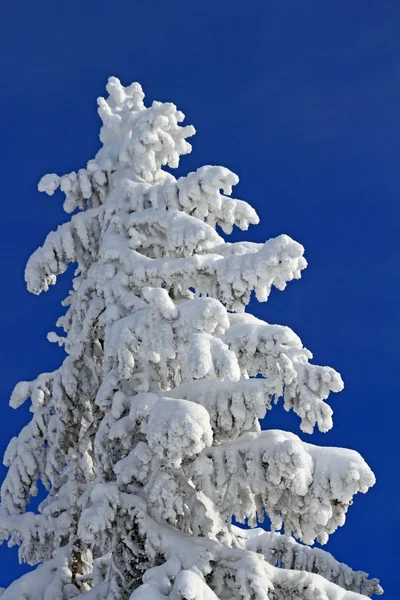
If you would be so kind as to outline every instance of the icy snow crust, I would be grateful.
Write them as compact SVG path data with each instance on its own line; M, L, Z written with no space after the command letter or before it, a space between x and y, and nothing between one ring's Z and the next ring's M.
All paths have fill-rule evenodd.
M377 581L336 561L330 554L295 541L311 545L316 538L323 543L343 523L353 496L374 484L374 475L356 451L321 447L302 442L295 434L271 430L260 432L259 421L279 398L300 417L302 431L311 433L316 424L322 432L332 428L332 410L326 402L330 392L339 392L344 385L337 371L309 363L312 356L290 328L269 324L243 312L253 291L259 301L266 301L273 286L281 290L306 267L302 246L284 234L263 244L225 242L215 227L228 235L235 225L245 230L259 219L248 203L229 197L239 178L224 167L206 166L177 180L161 168L178 166L179 156L192 151L187 139L194 134L193 126L181 127L184 116L173 104L156 102L146 109L141 87L136 83L124 88L115 77L107 84L108 99L99 98L102 148L83 170L63 176L45 175L38 188L51 196L59 187L65 194L65 211L75 212L70 221L51 233L29 260L26 269L27 289L36 294L47 290L72 262L78 264L72 290L65 301L66 313L57 321L65 336L50 332L49 340L64 345L68 357L57 371L40 375L35 381L18 383L10 401L15 409L30 397L32 420L9 445L4 458L9 470L1 489L0 538L19 545L20 559L38 567L0 593L2 600L63 600L82 596L88 600L357 600L382 591ZM231 516L254 526L266 511L272 522L273 532L239 530L231 525ZM36 494L39 480L49 492L36 513L25 510L31 496Z

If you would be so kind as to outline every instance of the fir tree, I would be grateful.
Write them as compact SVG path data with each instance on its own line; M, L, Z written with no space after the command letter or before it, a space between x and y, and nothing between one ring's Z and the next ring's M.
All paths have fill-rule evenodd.
M354 495L374 485L374 474L356 451L310 445L292 433L274 430L260 431L259 419L280 399L301 418L301 430L311 434L315 425L323 432L332 428L332 410L324 400L344 387L340 375L331 368L310 364L311 354L289 328L264 322L244 312L253 291L258 301L266 302L273 286L281 290L306 267L302 246L284 234L263 244L226 242L217 230L229 235L234 225L244 230L259 219L249 204L229 197L238 177L224 167L206 166L177 180L162 167L178 167L179 157L191 151L187 138L195 133L194 127L180 125L185 116L172 104L156 102L146 109L141 88L136 82L126 88L114 77L107 82L108 99L99 98L102 148L86 167L64 176L45 175L38 188L51 196L59 186L65 194L65 211L74 215L49 236L27 262L26 280L29 291L40 295L73 263L78 264L70 294L64 302L68 310L57 322L66 336L49 333L49 340L64 345L67 356L59 369L17 385L10 400L15 409L30 397L33 419L9 445L4 458L9 470L1 489L0 538L19 545L20 559L38 567L3 591L1 599L64 600L81 596L88 600L352 600L382 592L377 580L336 561L329 553L311 547L315 539L322 543L341 525ZM48 492L36 513L25 511L31 496L36 494L40 480ZM271 532L255 527L266 513L271 521ZM254 528L246 531L232 525L232 516Z

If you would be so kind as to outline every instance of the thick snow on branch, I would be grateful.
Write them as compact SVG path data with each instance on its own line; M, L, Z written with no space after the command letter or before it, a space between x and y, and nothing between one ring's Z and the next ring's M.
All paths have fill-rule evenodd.
M129 247L152 258L159 258L163 256L174 257L185 256L210 250L223 242L222 238L218 235L212 227L180 211L175 210L163 211L155 209L147 209L142 212L133 214L124 220L120 219L120 228L125 227L129 238ZM115 224L118 218L113 218Z
M57 551L55 557L37 568L34 572L26 574L8 587L2 595L0 590L0 596L2 600L62 600L79 596L79 591L77 587L71 583L72 574L68 558L68 552L71 549L67 547Z
M10 468L1 489L2 505L10 514L23 512L31 496L37 496L37 481L41 479L47 487L47 478L45 474L46 458L46 451L43 440L47 438L48 416L45 411L38 411L28 425L23 428L18 437L14 437L10 442L4 455L4 465Z
M251 315L229 315L231 325L221 338L237 356L244 377L261 375L267 378L278 377L281 383L281 388L277 396L283 395L285 410L293 409L301 418L301 430L311 434L316 423L322 432L328 431L332 426L332 410L324 401L331 391L336 392L343 390L343 382L339 374L334 369L309 364L308 360L312 358L312 354L302 346L301 340L294 332L287 327L276 325L271 325Z
M159 385L163 390L174 386L182 381L203 378L237 380L241 376L235 355L216 335L222 333L229 323L225 308L217 301L211 298L202 298L174 305L165 290L159 289L160 297L156 300L149 298L151 303L149 308L137 311L130 316L120 319L106 330L104 346L104 370L115 373L117 380L130 380L139 370L146 391L151 387L151 376L157 376ZM149 294L151 290L147 289L143 294ZM166 305L161 303L167 299Z
M28 261L25 272L25 279L30 292L37 294L48 290L49 285L55 284L57 276L64 273L70 263L78 262L81 270L86 270L97 255L100 235L100 221L102 209L93 209L86 212L74 215L70 221L58 227L57 231L49 233L43 246L36 250Z
M263 302L268 299L272 286L280 290L285 289L287 282L299 278L306 265L302 246L287 236L283 235L269 240L256 251L230 255L225 258L219 254L199 254L177 259L173 258L153 259L144 256L126 246L122 246L118 236L109 237L107 245L99 251L102 262L109 261L111 256L119 259L129 277L129 288L139 290L146 285L154 287L162 286L164 282L168 282L168 288L179 293L190 288L195 288L197 293L214 297L226 304L229 309L243 311L250 298L251 292L254 291L258 300Z
M279 529L284 521L286 533L292 533L307 544L312 544L316 536L321 543L326 543L328 536L344 523L346 513L354 494L367 491L375 482L374 474L357 452L345 449L314 446L303 442L292 433L269 430L258 433L249 433L231 442L204 450L193 464L193 480L198 488L212 498L223 514L234 516L243 522L248 518L251 524L256 524L256 517L262 518L264 508L274 528Z
M260 221L255 211L250 205L243 201L229 198L232 192L232 186L238 184L239 177L226 168L218 166L205 166L171 183L167 181L163 184L152 187L149 197L151 204L156 208L175 208L207 223L214 227L217 223L225 233L230 234L234 225L243 230L247 230L250 224L256 224ZM225 195L220 194L221 189Z
M72 172L61 177L53 173L43 176L38 185L38 190L52 196L59 187L65 195L64 209L67 213L71 213L78 208L84 210L87 208L95 208L101 205L105 200L109 185L109 173L105 172L98 168L97 170L80 169L78 173Z
M142 518L138 509L140 529L146 540L147 552L165 557L165 562L147 571L143 579L143 585L133 592L130 600L153 598L159 600L172 599L199 600L217 597L222 600L229 600L235 598L242 600L286 600L292 597L298 600L359 600L366 597L344 589L328 581L319 575L302 571L277 568L265 562L260 554L240 548L230 548L218 542L201 538L194 538L158 525L148 517ZM176 581L185 582L185 586L180 587L181 595L176 595Z
M341 587L356 592L360 592L369 597L373 594L382 594L383 590L376 579L368 580L368 574L362 571L354 571L344 563L340 563L329 553L318 548L312 548L298 543L291 537L277 533L267 532L260 529L238 531L239 536L243 538L243 548L262 554L267 562L280 568L317 573L329 581L336 583Z
M215 442L220 442L235 439L243 433L260 430L259 419L263 419L267 410L271 409L271 401L280 391L279 379L271 377L267 380L259 379L246 379L236 382L225 381L221 382L204 379L182 384L167 392L170 397L184 398L200 404L205 407L209 415Z
M215 223L209 224L197 218L194 210L191 216L172 206L160 207L153 197L153 206L147 207L148 186L123 179L123 185L116 180L116 186L110 194L104 206L73 216L70 222L59 227L57 231L49 234L43 246L32 255L26 269L26 279L29 290L35 293L47 290L50 284L54 284L58 275L64 272L70 262L78 262L81 272L88 272L97 280L104 279L104 264L120 262L121 268L130 277L129 287L137 292L145 285L160 286L167 280L168 286L183 292L189 288L195 288L198 294L212 295L234 310L241 311L248 302L253 290L259 301L266 301L273 286L283 291L288 281L299 278L306 265L303 246L283 235L263 244L224 244L222 238L214 231ZM227 213L244 229L251 220L251 215L242 216L247 214L242 202L241 211L233 210ZM172 184L168 183L154 187L167 188ZM92 265L97 256L99 263ZM236 208L239 201L232 201Z
M7 519L1 518L5 515L19 515L24 512L26 505L29 501L31 496L36 496L38 491L37 486L39 479L47 489L51 476L48 463L48 452L44 443L48 436L48 429L51 418L49 406L54 373L44 373L32 382L20 382L15 387L10 400L10 405L16 409L30 397L32 403L31 410L34 414L30 423L23 428L18 436L11 439L6 450L3 462L9 469L1 487L0 531L6 523ZM10 530L15 529L14 524Z

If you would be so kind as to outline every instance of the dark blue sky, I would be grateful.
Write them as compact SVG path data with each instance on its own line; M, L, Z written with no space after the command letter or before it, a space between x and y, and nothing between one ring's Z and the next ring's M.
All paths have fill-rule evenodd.
M399 560L399 407L396 375L399 371L399 270L400 46L398 1L300 1L168 0L73 0L69 2L3 0L0 30L2 169L1 268L3 285L0 301L1 358L0 453L28 418L27 407L14 412L7 404L14 383L58 367L63 352L45 340L61 311L60 302L68 290L70 274L61 278L56 288L38 298L27 294L22 274L28 255L42 242L47 232L65 219L59 196L50 199L35 190L40 175L54 171L60 174L82 167L98 148L98 121L95 99L103 93L107 77L115 74L125 85L136 79L143 85L148 100L173 100L197 129L192 155L183 158L179 174L208 163L229 166L242 179L234 195L251 203L261 216L261 224L238 238L260 241L284 232L305 245L309 267L299 282L292 282L284 293L274 291L268 303L250 307L259 317L292 327L314 354L316 364L328 364L341 371L346 391L332 397L335 428L326 435L316 434L308 441L354 448L364 456L377 475L377 485L365 496L356 497L345 526L334 534L326 548L341 560L381 578L387 600L396 600L394 567ZM16 562L15 551L0 546L0 587L23 572ZM297 430L297 418L277 408L265 424Z

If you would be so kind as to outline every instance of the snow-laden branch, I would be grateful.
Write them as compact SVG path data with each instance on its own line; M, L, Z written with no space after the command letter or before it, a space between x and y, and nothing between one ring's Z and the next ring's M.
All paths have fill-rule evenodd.
M260 529L252 530L236 530L239 536L243 538L243 548L262 554L268 563L281 568L316 573L345 589L361 593L371 598L372 594L382 594L383 591L377 579L368 580L368 574L362 571L354 571L348 565L338 562L330 553L318 548L313 548L298 543L291 537L277 533L264 531Z
M271 377L267 380L259 379L244 379L239 382L200 380L184 383L164 393L170 397L187 399L205 407L209 415L215 442L220 442L234 439L246 432L260 430L259 419L264 418L266 411L271 408L271 401L281 390L280 382L278 377Z
M32 255L26 267L26 279L29 290L36 293L47 290L50 284L54 284L58 275L64 272L70 262L78 262L81 271L87 271L92 264L96 281L100 279L99 268L103 273L105 264L118 262L128 275L135 273L135 277L130 279L129 287L140 293L140 287L146 285L159 286L168 280L168 287L177 288L183 293L190 287L195 288L197 293L211 295L226 303L229 308L241 311L248 302L253 290L260 301L267 301L272 285L283 291L287 282L300 277L301 271L306 265L302 246L284 235L262 244L231 244L227 252L222 239L209 224L175 209L148 208L138 212L128 212L127 206L117 207L121 201L120 190L117 186L104 207L88 210L72 217L71 221L59 227L57 231L49 234L43 246ZM200 255L205 252L214 254ZM102 231L103 239L99 240Z
M249 433L231 442L205 449L193 464L193 482L211 498L222 512L229 516L233 515L243 522L248 518L250 523L255 524L257 516L262 519L264 508L270 519L274 528L280 529L283 520L287 534L293 532L296 537L310 545L316 537L321 543L326 543L328 536L344 523L347 510L357 492L365 493L375 482L374 474L358 453L347 449L314 446L303 442L295 434L279 431L270 430L257 433Z
M48 560L52 553L71 534L76 516L73 506L83 487L85 479L90 478L93 466L91 459L91 441L84 437L93 417L87 403L89 391L95 394L97 382L95 365L86 357L78 357L79 367L87 374L84 383L77 379L77 364L72 357L67 357L61 367L55 372L41 375L33 382L21 382L15 387L10 402L13 407L19 407L29 396L31 400L32 421L21 431L18 437L12 439L5 453L5 461L9 468L1 489L0 536L1 541L9 539L9 545L18 544L20 559L35 565L40 560ZM23 514L31 496L36 495L39 479L49 493L39 507L40 515L30 512ZM76 478L76 483L71 486L70 481ZM75 445L80 450L77 456Z
M301 441L293 434L276 431L251 433L224 444L211 447L212 435L208 415L203 407L185 400L160 398L155 394L147 393L130 398L116 394L111 411L117 421L108 428L108 439L118 439L121 446L125 448L125 455L113 469L123 485L137 481L146 487L146 495L153 506L153 513L176 523L178 505L182 516L186 487L181 488L174 472L184 462L183 472L192 479L198 491L203 491L223 514L254 522L257 516L262 517L264 508L278 530L283 519L287 531L293 531L295 535L307 543L312 543L316 536L324 544L330 534L344 523L345 514L354 494L366 491L374 482L374 475L358 453L350 450L312 446ZM140 433L145 437L129 452L134 439L140 440ZM193 466L187 460L194 458ZM202 445L204 449L196 459Z
M73 216L69 222L59 226L57 230L48 235L42 247L38 248L31 256L26 266L25 277L28 289L32 293L39 294L43 291L47 291L49 286L55 284L58 275L64 273L70 263L78 262L81 270L86 270L97 256L101 227L102 208L96 208Z
M286 600L291 597L301 600L361 600L367 597L342 588L317 574L297 570L281 569L273 566L266 562L261 554L237 547L229 547L216 541L190 536L159 524L147 515L142 501L134 495L114 495L110 492L109 497L112 501L112 511L116 514L135 514L139 524L139 535L148 556L165 557L159 565L147 570L142 583L131 595L130 600L167 600L200 600L217 598L223 600L234 598L241 600ZM103 596L99 585L97 596L95 588L83 598L90 600L101 600Z
M27 398L31 397L31 411L34 413L31 422L22 429L18 436L12 438L5 452L4 463L9 468L1 488L1 512L11 515L18 515L24 512L25 508L31 497L37 495L37 484L40 479L48 490L49 477L48 462L48 451L44 445L48 437L48 429L51 418L50 411L50 400L54 373L44 373L32 382L21 382L16 385L10 399L10 404L13 408L17 408L25 402Z
M289 568L278 568L264 561L260 553L263 549L251 536L247 543L249 548L235 548L201 537L190 536L159 524L148 516L145 503L137 496L120 492L115 484L95 485L87 499L89 508L83 511L80 524L82 538L87 539L118 527L127 532L126 543L130 545L129 524L134 516L139 524L138 537L131 539L140 539L147 557L165 558L161 565L147 571L142 583L131 596L131 600L137 600L143 598L201 600L207 594L222 599L234 597L243 600L286 600L291 594L301 600L312 600L317 597L322 600L360 600L366 597L338 586L317 574L305 571L304 566L302 571ZM13 594L25 592L27 600L42 600L46 589L58 585L64 594L73 589L71 568L60 554L36 572L41 576L33 579L31 575L24 576L3 594L4 600L14 598ZM107 585L102 578L93 581L94 587L82 596L89 600L105 600ZM100 564L94 564L94 574L100 570L105 559L97 559ZM175 596L177 580L181 596Z
M137 250L142 254L153 258L189 256L195 253L200 253L211 250L223 242L221 238L212 227L180 211L174 210L165 211L153 209L147 209L140 213L133 214L125 219L114 217L114 225L118 219L118 225L126 230L130 248Z
M329 367L323 367L310 364L308 360L312 358L312 354L302 346L300 338L289 328L277 325L271 325L251 315L229 315L231 325L222 336L223 340L236 355L244 376L253 376L262 375L267 378L278 376L282 385L281 392L277 395L283 395L285 410L292 410L301 417L301 430L311 434L316 423L321 431L328 431L332 426L332 409L323 401L328 398L330 392L337 392L343 390L343 382L339 373Z
M41 514L37 514L31 511L21 514L15 514L11 515L7 514L5 510L0 509L0 537L1 541L7 540L9 548L18 544L18 556L21 563L25 562L33 566L41 562L46 561L51 559L55 546L55 528L59 533L60 529L59 524L55 522L51 522ZM66 523L64 519L64 539L68 533L71 522Z
M165 290L159 289L156 298L151 296L151 288L143 291L149 299L151 306L120 319L106 329L104 347L104 360L103 369L105 373L115 372L119 380L130 380L138 369L147 382L145 386L149 390L151 374L157 373L159 384L162 389L173 387L181 381L203 378L237 380L240 376L238 364L235 356L217 336L229 325L226 309L217 301L211 298L202 298L181 303L176 307ZM104 312L103 319L108 317Z
M243 230L247 230L249 225L258 223L259 219L254 209L246 202L228 197L232 194L232 186L238 184L239 178L227 168L216 166L204 166L173 182L167 179L162 183L152 187L149 196L149 200L154 208L158 209L165 208L170 209L175 208L207 223L213 227L217 224L229 235L234 225ZM221 194L222 189L225 195Z
M157 211L178 211L207 224L214 229L218 224L226 234L230 234L234 225L245 231L252 224L256 224L260 221L255 211L248 203L230 197L232 190L232 186L238 183L239 178L228 169L220 166L204 166L191 173L176 180L171 174L165 173L163 179L155 185L139 182L129 177L129 171L117 177L111 177L112 184L107 200L107 212L113 214L119 213L138 214L148 209L153 209Z
M75 597L80 594L77 587L71 583L72 575L68 555L71 549L68 546L61 549L57 552L56 556L38 567L34 572L28 573L23 576L10 585L0 596L2 600L16 600L17 598L21 600L62 600Z
M38 492L37 485L39 479L48 488L48 480L45 474L46 464L46 450L43 441L47 439L47 432L49 417L47 411L37 411L29 424L25 426L17 437L12 438L5 452L4 463L9 469L1 488L2 507L10 514L23 512L31 496L36 496Z
M83 210L97 207L104 203L109 188L110 174L98 168L90 170L86 169L81 169L77 172L72 172L61 177L53 173L43 176L38 185L38 190L52 196L59 187L65 195L64 209L67 213L71 213L78 208Z
M112 257L119 260L128 276L128 288L139 291L143 286L162 287L166 281L168 289L185 292L189 288L194 288L197 294L209 295L226 304L228 308L241 312L250 299L251 292L254 291L258 300L263 302L268 299L272 286L280 290L284 290L288 281L300 278L302 269L306 266L302 246L285 235L269 240L255 252L229 255L226 258L218 254L199 254L182 258L150 259L129 248L128 244L122 244L120 236L110 236L100 250L100 262L109 262Z

